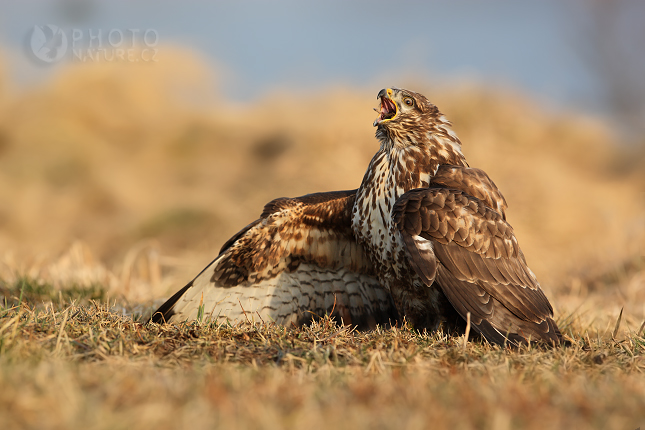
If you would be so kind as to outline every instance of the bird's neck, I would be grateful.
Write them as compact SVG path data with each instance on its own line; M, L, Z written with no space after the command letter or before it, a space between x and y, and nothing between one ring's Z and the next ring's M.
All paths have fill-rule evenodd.
M440 165L468 166L461 150L461 143L456 135L452 130L448 121L436 121L433 131L422 137L414 136L389 136L385 134L379 136L381 143L380 149L373 158L364 179L362 186L368 181L374 182L370 186L379 185L386 188L382 191L387 194L387 189L395 191L391 197L395 199L411 189L428 187L431 180ZM376 169L388 180L379 181L376 175L369 175L370 171Z
M356 199L352 218L355 231L374 228L368 224L374 223L383 226L385 231L393 228L391 217L391 212L397 199L410 190L428 187L439 166L443 164L449 164L459 166L467 166L466 160L461 152L461 144L455 134L448 128L441 128L435 132L426 136L419 142L410 141L403 137L405 141L396 140L377 134L381 141L381 146L372 159L356 195Z
M416 188L428 187L439 166L445 164L468 166L461 151L459 141L452 131L429 134L422 142L405 142L388 139L381 139L381 147L372 159L357 193L352 215L353 229L359 240L374 247L388 235L394 235L395 228L391 215L392 208L397 199L406 192ZM392 250L383 249L382 261L386 261Z

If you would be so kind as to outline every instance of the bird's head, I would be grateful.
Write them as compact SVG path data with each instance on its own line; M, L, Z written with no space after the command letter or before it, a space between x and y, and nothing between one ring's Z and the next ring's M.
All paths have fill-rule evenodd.
M380 91L377 96L379 102L378 115L373 124L377 129L376 135L382 142L388 140L399 146L406 146L410 145L421 146L429 143L435 137L454 135L450 128L450 124L445 117L441 114L436 106L429 102L427 98L421 94L411 91L392 87Z
M416 116L424 112L429 103L425 97L419 94L406 90L399 89L393 88L382 89L377 96L380 105L378 109L374 109L379 113L373 124L375 126L394 127L403 122L405 117Z

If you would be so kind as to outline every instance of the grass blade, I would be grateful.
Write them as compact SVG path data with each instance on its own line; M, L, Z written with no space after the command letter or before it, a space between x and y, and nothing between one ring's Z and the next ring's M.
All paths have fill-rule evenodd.
M471 325L471 313L469 312L467 312L467 324L464 336L463 346L463 350L465 351L467 344L469 336Z
M615 340L621 323L623 311L624 308L621 308L614 330L612 334L612 339Z

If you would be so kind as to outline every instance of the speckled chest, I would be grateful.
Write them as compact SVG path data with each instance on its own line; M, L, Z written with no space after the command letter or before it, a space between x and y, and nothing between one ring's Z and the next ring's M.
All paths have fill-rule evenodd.
M427 187L430 181L431 173L422 168L415 163L415 158L408 152L394 148L389 150L382 148L372 160L358 191L352 214L352 228L357 239L367 250L380 278L387 283L393 279L399 279L411 276L411 272L407 262L404 245L392 218L392 209L397 199L406 192L414 188Z

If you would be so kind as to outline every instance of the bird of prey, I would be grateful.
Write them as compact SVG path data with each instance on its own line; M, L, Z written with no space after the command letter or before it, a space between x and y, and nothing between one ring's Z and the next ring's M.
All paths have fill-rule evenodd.
M380 104L374 125L380 148L370 162L360 187L356 190L320 193L294 198L279 198L267 204L259 219L248 225L225 243L216 259L153 314L152 322L175 322L205 318L219 321L258 318L283 324L302 324L328 312L346 324L369 330L379 324L394 324L405 318L415 329L464 331L467 319L472 328L492 343L516 345L535 341L558 346L563 339L554 320L552 307L527 264L511 226L506 221L506 201L492 180L482 170L469 167L461 149L461 143L445 116L421 94L399 88L387 88L377 93Z

